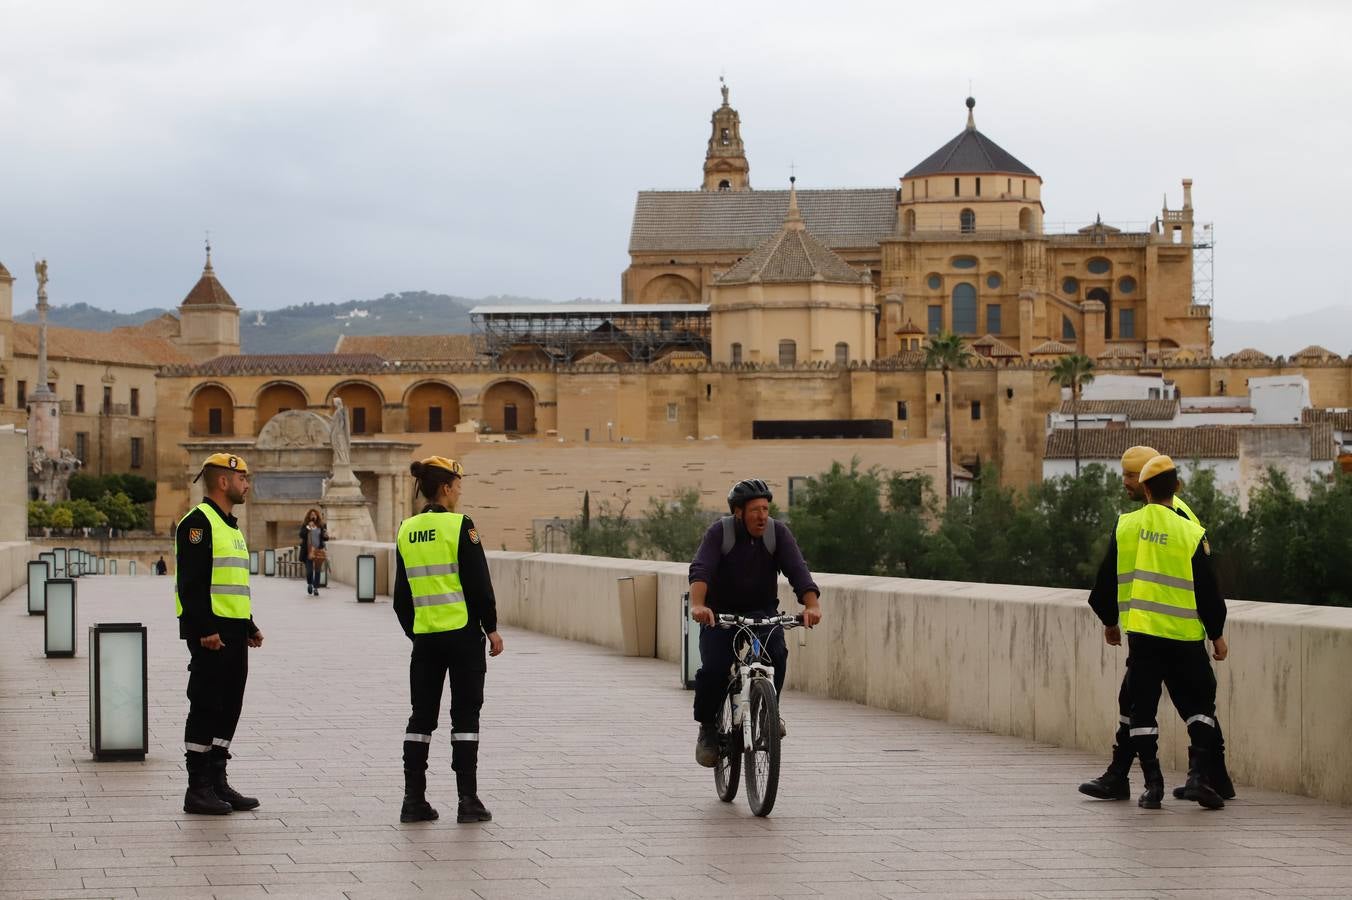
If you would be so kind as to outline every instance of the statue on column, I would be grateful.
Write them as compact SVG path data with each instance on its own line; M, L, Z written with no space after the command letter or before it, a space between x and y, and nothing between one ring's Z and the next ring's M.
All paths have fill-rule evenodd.
M324 487L321 503L331 537L336 540L375 541L376 534L368 503L363 495L359 481L352 470L351 451L351 438L347 411L341 398L334 397L334 413L330 417L329 435L332 452L332 472Z
M351 441L348 417L343 401L340 397L334 397L334 404L335 410L331 418L330 429L330 438L335 469L340 465L351 465Z

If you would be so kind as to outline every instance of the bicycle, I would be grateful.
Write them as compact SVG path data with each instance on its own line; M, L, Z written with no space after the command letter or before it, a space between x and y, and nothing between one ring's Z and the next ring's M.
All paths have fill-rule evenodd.
M733 802L737 793L743 762L747 770L746 786L749 805L754 816L769 816L776 800L780 765L780 719L774 681L774 668L757 628L777 628L787 629L803 625L801 616L781 615L757 619L728 614L718 614L715 627L739 629L734 641L735 662L731 670L728 689L719 717L719 758L714 771L715 784L720 801Z

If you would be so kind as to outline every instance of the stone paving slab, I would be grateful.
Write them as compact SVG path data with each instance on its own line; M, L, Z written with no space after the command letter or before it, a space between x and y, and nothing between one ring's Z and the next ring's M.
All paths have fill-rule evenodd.
M231 779L264 802L259 810L217 818L184 816L181 742L187 655L177 636L168 579L96 576L79 580L81 633L78 658L47 660L42 654L42 619L28 616L21 591L0 601L0 897L331 898L559 898L852 897L1245 897L1352 896L1352 809L1240 785L1241 798L1217 813L1169 800L1161 812L1081 799L1074 785L1102 770L1102 758L869 708L788 693L781 797L770 819L755 819L743 801L719 803L708 771L694 766L690 700L669 663L623 658L602 648L506 629L507 654L491 662L482 727L481 794L496 816L490 825L398 824L409 649L387 602L358 605L341 585L312 600L298 581L257 580L255 615L267 639L251 656L250 684ZM150 626L151 752L145 763L94 763L88 754L86 625L101 621L140 621ZM445 716L432 748L429 798L454 819L454 784Z

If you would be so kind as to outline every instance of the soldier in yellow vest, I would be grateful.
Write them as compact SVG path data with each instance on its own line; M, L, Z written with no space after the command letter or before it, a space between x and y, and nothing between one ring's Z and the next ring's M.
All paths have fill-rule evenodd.
M1109 800L1129 799L1130 795L1129 774L1134 756L1129 736L1130 720L1129 698L1131 670L1129 666L1125 670L1118 697L1119 719L1111 761L1104 774L1079 786L1079 792L1098 799ZM1145 501L1145 492L1138 475L1146 463L1160 454L1153 447L1135 446L1126 450L1121 459L1123 483L1128 496L1137 501ZM1236 795L1225 762L1223 733L1218 718L1216 728L1217 743L1210 783L1224 799L1231 799ZM1205 527L1181 496L1174 495L1172 507L1177 514L1201 527ZM1176 799L1184 799L1186 786L1177 786L1172 793Z
M205 498L179 522L175 535L176 575L175 606L180 625L180 637L186 641L191 660L187 694L190 704L185 729L185 756L189 784L184 801L184 812L200 814L222 814L259 807L258 799L241 795L228 784L226 769L232 741L241 712L248 671L248 649L262 646L263 635L252 620L249 580L249 553L233 509L244 502L250 488L248 466L242 457L218 452L206 458L195 481L203 480Z
M1138 801L1143 808L1159 809L1165 789L1158 759L1158 724L1156 717L1162 686L1167 686L1179 714L1184 718L1191 741L1185 797L1213 810L1225 805L1209 779L1217 743L1215 712L1216 683L1207 658L1205 639L1213 641L1214 659L1223 661L1229 653L1223 632L1227 612L1209 561L1210 549L1202 528L1174 511L1173 500L1179 483L1176 468L1168 456L1155 456L1142 467L1139 478L1148 502L1140 509L1119 517L1089 602L1104 625L1107 644L1120 646L1123 632L1127 633L1130 675L1127 701L1130 711L1128 736L1147 783Z
M470 517L456 512L462 492L463 469L457 461L435 456L410 464L419 492L428 502L422 512L403 521L397 536L397 566L393 603L400 625L413 644L410 667L412 713L408 721L403 746L405 790L400 819L403 823L436 820L439 812L426 801L426 769L432 735L437 726L441 696L448 674L451 692L452 767L456 774L458 798L457 822L488 822L493 818L477 795L479 721L486 670L485 639L491 656L503 653L503 642L497 631L495 597L480 537Z

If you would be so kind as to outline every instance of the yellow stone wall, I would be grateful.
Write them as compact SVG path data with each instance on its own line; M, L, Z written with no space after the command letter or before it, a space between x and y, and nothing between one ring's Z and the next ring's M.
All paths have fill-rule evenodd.
M750 284L720 285L713 290L711 310L712 356L714 363L733 363L733 343L741 345L742 363L779 364L779 343L785 339L795 341L797 363L836 362L836 345L843 342L848 348L848 362L870 362L875 356L873 284L863 283L857 285L820 283L784 284L755 282Z

